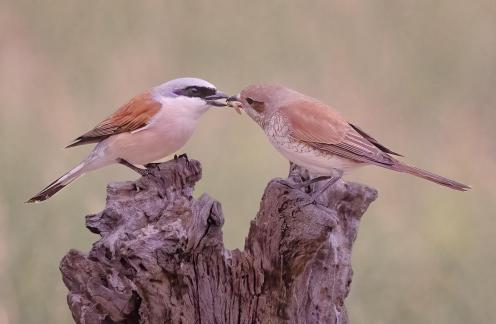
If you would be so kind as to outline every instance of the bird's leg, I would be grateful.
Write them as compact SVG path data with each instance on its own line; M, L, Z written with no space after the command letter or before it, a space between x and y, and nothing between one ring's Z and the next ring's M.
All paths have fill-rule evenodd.
M298 166L298 165L290 161L290 168L288 176L288 180L291 181L296 184L303 182L308 179L310 178L307 170Z
M332 176L329 176L326 178L330 180L322 186L322 187L312 194L312 197L314 201L319 197L330 187L339 180L340 180L343 175L343 171L341 170L333 169L333 171L334 171Z
M173 158L175 162L179 161L177 160L183 158L185 159L187 164L189 164L189 160L187 154L185 153L178 156L176 153ZM143 166L148 169L155 168L162 163L148 163Z
M119 158L115 161L120 164L125 166L136 172L142 176L144 176L148 174L149 172L148 170L139 168L125 160L126 159Z
M296 180L296 179L300 180L302 179L302 175L298 171L298 165L290 161L290 165L288 177L289 179Z
M333 178L329 176L321 176L311 179L298 183L292 183L285 180L280 181L280 183L292 189L299 190L307 187L314 183L327 180L331 178Z
M294 189L299 189L307 187L311 185L312 184L330 179L334 178L331 176L319 176L305 181L304 181L295 185Z

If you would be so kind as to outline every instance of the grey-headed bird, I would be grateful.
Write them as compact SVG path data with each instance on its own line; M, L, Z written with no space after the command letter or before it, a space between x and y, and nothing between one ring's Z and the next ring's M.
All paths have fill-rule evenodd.
M272 85L256 84L246 87L239 95L231 97L227 100L230 105L236 109L241 108L263 129L271 144L284 156L290 161L307 169L315 180L330 179L330 185L341 177L346 171L365 165L375 165L388 169L413 175L459 191L466 191L471 187L430 172L405 164L392 156L401 156L383 145L374 138L358 127L346 121L339 113L329 106L315 99L280 85Z
M77 138L67 148L85 144L97 143L87 158L71 170L56 180L26 202L30 203L43 201L49 198L73 181L87 172L98 169L111 164L118 163L125 165L142 174L144 170L134 165L144 165L167 156L175 152L185 145L192 135L201 116L213 106L226 106L217 100L226 99L226 95L218 91L214 85L204 80L196 78L179 78L164 83L134 97L114 113L99 123L96 127Z

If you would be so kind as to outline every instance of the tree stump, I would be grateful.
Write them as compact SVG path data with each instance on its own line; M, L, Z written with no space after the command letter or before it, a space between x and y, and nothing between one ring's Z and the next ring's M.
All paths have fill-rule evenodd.
M101 213L86 216L87 229L102 236L87 254L71 249L60 263L63 280L69 290L67 301L76 323L338 323L347 323L348 319L344 301L349 292L352 277L351 252L362 214L377 195L376 190L359 184L340 181L333 185L320 197L323 203L317 203L301 189L292 189L292 184L306 179L305 172L298 167L291 167L289 179L273 179L268 185L263 196L257 216L251 223L244 251L224 249L222 230L224 220L220 204L204 193L199 199L192 198L194 184L201 179L201 166L198 161L179 158L154 166L149 174L134 182L113 183L108 186L106 207ZM242 186L232 189L244 194Z

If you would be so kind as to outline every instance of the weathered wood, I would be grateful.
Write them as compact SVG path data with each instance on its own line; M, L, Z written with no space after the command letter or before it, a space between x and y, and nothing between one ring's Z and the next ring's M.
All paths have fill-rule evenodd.
M198 200L191 196L195 184L201 177L201 167L198 161L181 159L160 164L148 174L135 182L113 183L108 186L107 204L102 212L86 217L87 228L101 236L87 255L73 249L62 259L60 267L64 282L69 290L67 299L75 321L83 323L348 323L344 301L349 292L352 275L351 262L351 248L357 234L360 218L377 194L375 190L362 185L340 181L323 193L324 204L315 203L309 195L300 189L292 189L292 184L306 178L298 167L292 168L289 179L274 179L268 185L263 196L258 214L251 224L244 251L224 249L221 227L224 221L220 204L204 193ZM234 189L243 194L242 185Z

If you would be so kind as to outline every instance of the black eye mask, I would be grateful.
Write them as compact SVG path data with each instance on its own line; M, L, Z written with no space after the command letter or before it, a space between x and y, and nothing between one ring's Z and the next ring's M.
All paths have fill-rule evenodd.
M175 91L175 94L182 96L203 98L215 95L217 91L213 88L197 86L189 86L182 89Z

